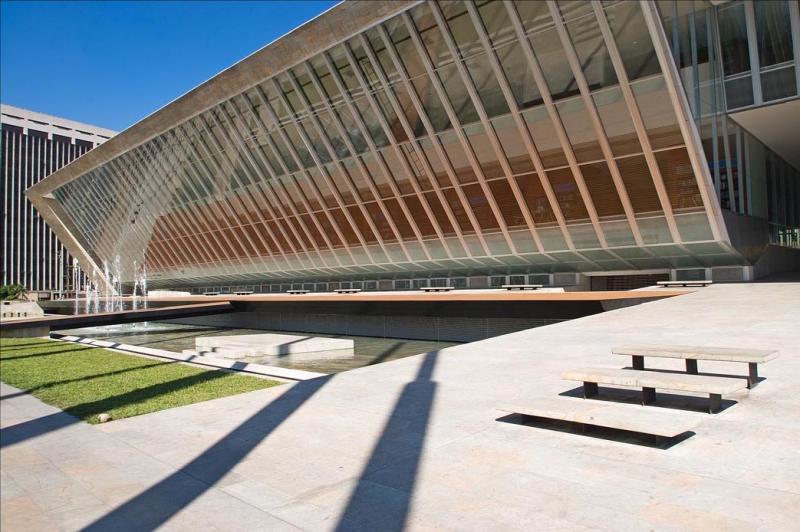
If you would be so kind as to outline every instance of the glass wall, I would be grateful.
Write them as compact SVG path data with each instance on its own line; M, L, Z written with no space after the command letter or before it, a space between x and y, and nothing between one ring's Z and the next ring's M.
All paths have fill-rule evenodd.
M789 1L731 2L714 9L710 2L662 0L657 5L700 134L716 193L722 208L740 214L769 221L772 241L776 243L796 243L796 223L790 215L800 207L795 187L798 171L736 123L726 112L797 96L795 48L792 36L800 31L797 4Z
M143 254L150 272L176 279L287 277L296 279L354 275L395 275L403 271L466 272L527 264L543 270L616 270L705 264L677 244L713 240L713 229L685 143L640 2L569 3L441 1L420 4L224 101L54 191L98 264L123 254L123 263ZM698 80L711 80L706 64L710 52L693 49L687 56ZM781 59L780 43L772 43L770 54ZM707 13L690 15L704 25Z

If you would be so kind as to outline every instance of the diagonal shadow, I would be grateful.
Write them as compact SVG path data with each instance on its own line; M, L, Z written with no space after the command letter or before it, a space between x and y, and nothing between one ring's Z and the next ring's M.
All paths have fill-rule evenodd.
M0 359L5 361L10 360L14 360L45 356L56 355L61 354L78 352L98 348L95 346L75 346L75 348L69 349L62 349L50 351L43 351L45 352L37 351L36 353L28 354L21 354L14 356L13 351L11 356L2 356ZM63 344L55 347L61 348L65 347Z
M129 500L83 529L87 531L116 530L151 530L162 525L209 489L242 460L262 441L325 385L333 376L326 376L297 383L280 396L268 404L182 468L135 497Z
M438 356L438 350L424 355L415 380L406 384L358 481L336 527L337 532L348 532L354 530L364 530L399 531L404 529L408 516L436 390L436 383L432 379L433 370Z
M406 342L397 341L390 347L378 355L366 365L375 365L383 362L389 357L403 346Z
M87 403L83 403L69 407L60 412L0 429L0 448L4 448L64 427L80 421L79 416L92 416L105 412L111 408L123 406L154 398L167 393L224 377L231 373L222 371L209 371L198 374L180 378L138 389L122 394L109 397Z
M56 386L78 382L88 381L93 379L121 374L133 371L139 371L154 367L175 364L180 361L168 361L166 362L157 362L149 365L126 368L109 372L94 374L58 381L54 381L17 392L0 396L0 400L4 400L32 393L43 389L47 389Z

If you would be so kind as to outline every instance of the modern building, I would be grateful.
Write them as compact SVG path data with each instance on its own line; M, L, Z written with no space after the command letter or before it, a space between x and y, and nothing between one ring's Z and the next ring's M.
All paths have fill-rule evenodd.
M3 235L2 284L23 284L28 290L57 291L71 290L73 281L73 258L25 196L26 189L39 182L52 173L109 139L116 133L110 130L7 105L0 105L0 126L2 133L0 144L0 173L3 185Z
M800 18L797 1L441 1L343 2L209 80L30 189L29 197L87 271L119 260L126 282L134 279L134 264L146 263L151 286L221 289L246 286L259 291L280 291L295 285L319 291L353 283L365 288L408 288L432 282L479 288L524 279L560 285L631 287L660 277L747 280L797 265L800 242L800 97Z

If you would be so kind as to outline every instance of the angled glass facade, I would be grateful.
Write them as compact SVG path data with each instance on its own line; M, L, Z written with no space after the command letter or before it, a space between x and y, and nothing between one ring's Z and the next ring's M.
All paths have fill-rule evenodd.
M775 72L795 72L790 23L788 43L776 38L758 42L763 55L757 72L736 55L742 36L731 7L717 10L705 2L484 2L410 2L396 13L243 90L236 91L51 190L53 199L69 217L72 233L96 267L120 256L122 265L144 262L157 285L387 279L501 273L629 271L747 264L731 243L721 210L753 204L745 179L713 156L720 149L743 149L749 135L725 117L725 102L745 97L728 86L746 75L763 83L758 102L776 91ZM797 172L788 165L780 174L795 195L782 227L796 225ZM779 16L766 9L759 20L773 28ZM335 9L366 9L348 2ZM742 158L725 157L741 166Z

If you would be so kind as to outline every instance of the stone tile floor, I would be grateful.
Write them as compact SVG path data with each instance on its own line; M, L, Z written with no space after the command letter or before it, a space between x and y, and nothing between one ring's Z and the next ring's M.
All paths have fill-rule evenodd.
M153 529L324 530L648 529L667 530L793 530L800 516L800 283L717 285L685 295L304 382L94 426L84 425L26 395L1 401L2 530L52 529L129 530ZM610 347L625 343L661 343L778 348L782 356L760 368L765 380L755 389L733 395L731 406L718 415L701 414L705 399L660 394L658 407L696 409L703 420L692 437L667 450L495 421L503 415L493 408L499 403L524 403L570 391L576 385L558 379L561 370L584 365L619 367L625 362L610 355ZM744 375L740 364L700 364L701 371ZM677 369L681 362L667 360L650 366ZM614 397L636 401L635 391L613 393ZM4 397L16 391L4 384L0 390Z

